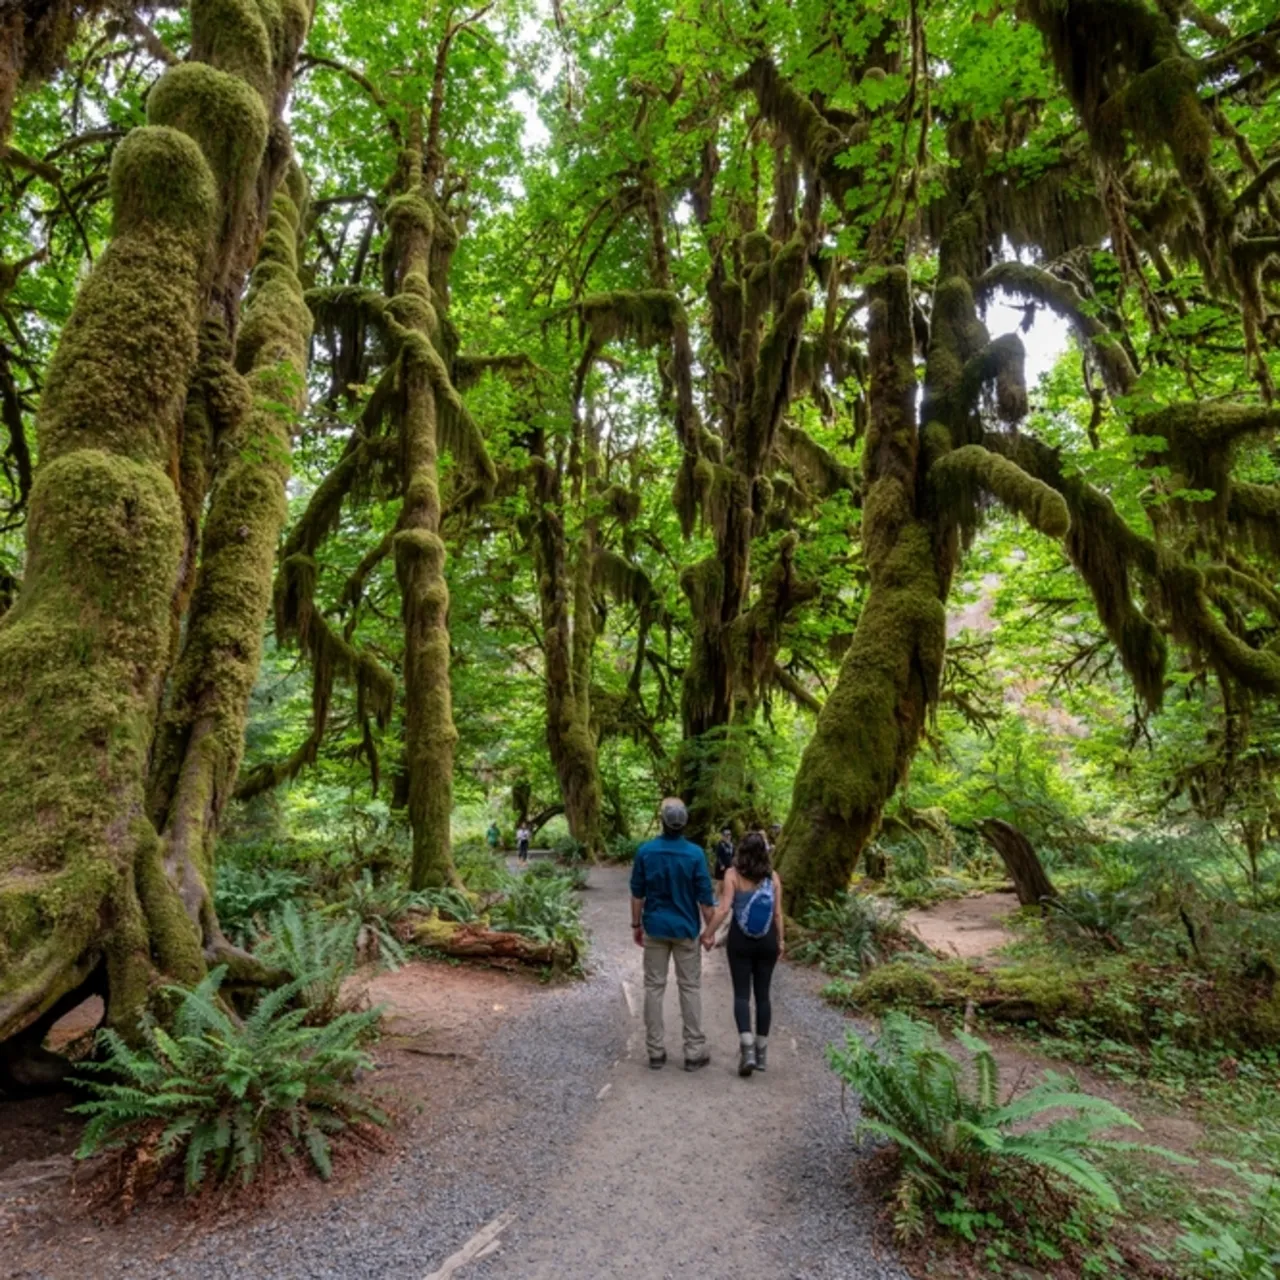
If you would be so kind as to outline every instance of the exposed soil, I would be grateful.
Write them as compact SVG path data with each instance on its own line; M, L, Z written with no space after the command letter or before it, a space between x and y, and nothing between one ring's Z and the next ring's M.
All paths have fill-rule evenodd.
M943 955L976 959L991 955L1014 937L1002 923L1006 917L1019 908L1018 899L1013 892L998 892L944 901L926 908L913 909L904 914L904 923L916 932L927 946Z

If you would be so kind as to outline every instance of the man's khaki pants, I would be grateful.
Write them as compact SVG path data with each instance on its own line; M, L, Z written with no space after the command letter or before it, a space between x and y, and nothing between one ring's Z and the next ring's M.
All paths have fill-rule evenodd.
M683 1023L685 1059L698 1060L705 1055L705 1039L701 1024L700 978L701 974L701 947L698 939L657 938L646 935L644 942L644 972L646 1043L649 1058L661 1057L665 1051L663 1004L670 960L674 960Z

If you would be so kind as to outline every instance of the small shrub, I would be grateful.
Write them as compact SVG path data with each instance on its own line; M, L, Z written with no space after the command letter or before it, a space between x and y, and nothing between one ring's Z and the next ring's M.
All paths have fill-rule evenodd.
M525 875L539 880L554 880L558 879L567 881L574 890L581 890L588 887L588 871L582 863L574 863L564 866L548 861L535 861L530 864Z
M1280 1273L1280 1174L1275 1167L1261 1171L1249 1165L1217 1159L1213 1163L1230 1172L1243 1184L1244 1196L1228 1188L1217 1188L1208 1203L1193 1208L1184 1222L1184 1232L1176 1242L1193 1275L1204 1280L1276 1280Z
M791 957L799 962L817 964L830 973L860 974L882 961L889 953L910 944L902 930L900 913L886 910L880 899L850 891L840 896L818 904L807 911L801 923L807 936L791 948Z
M265 995L245 1022L234 1019L219 1003L218 993L226 968L217 968L195 990L169 989L179 1000L172 1035L153 1023L143 1024L141 1045L134 1050L110 1029L98 1033L104 1061L82 1064L79 1070L94 1073L79 1082L95 1096L73 1110L89 1117L77 1155L83 1158L103 1149L123 1147L153 1159L181 1158L188 1192L199 1186L211 1169L217 1181L251 1181L273 1150L291 1157L299 1147L323 1179L331 1174L331 1135L359 1122L386 1123L382 1113L349 1085L356 1070L371 1065L360 1045L375 1032L379 1012L345 1013L323 1026L306 1026L304 1009L288 1009L306 981L302 978Z
M227 937L238 945L245 946L251 940L260 921L272 912L295 899L308 883L306 878L292 871L270 866L252 866L223 861L217 865L214 898L215 908L220 926Z
M1050 936L1065 940L1082 938L1099 942L1112 950L1121 951L1133 916L1141 906L1139 897L1131 891L1120 889L1095 889L1079 887L1063 892L1048 902L1047 930Z
M900 1013L887 1013L874 1047L850 1032L843 1047L829 1047L829 1062L845 1084L862 1096L859 1131L878 1135L896 1144L903 1164L896 1192L898 1231L907 1236L923 1231L925 1209L933 1212L935 1221L972 1239L976 1227L1001 1225L1016 1195L1023 1201L1037 1184L1047 1195L1068 1196L1114 1213L1120 1207L1116 1191L1095 1160L1105 1150L1158 1150L1101 1138L1101 1131L1117 1126L1140 1127L1129 1115L1105 1100L1071 1090L1061 1077L1048 1075L1021 1097L1002 1105L999 1100L999 1071L993 1054L985 1042L961 1033L956 1037L973 1058L968 1069L946 1049L934 1028ZM1030 1127L1052 1111L1069 1115Z
M634 859L637 850L642 842L629 836L613 836L606 842L604 857L606 861L621 863L631 863Z
M573 836L567 833L559 836L552 842L551 849L557 861L566 864L580 863L585 860L587 851L586 846Z

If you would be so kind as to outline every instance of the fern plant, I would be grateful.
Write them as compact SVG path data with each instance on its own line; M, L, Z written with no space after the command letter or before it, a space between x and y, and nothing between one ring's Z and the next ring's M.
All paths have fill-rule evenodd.
M976 1210L989 1211L1003 1202L1003 1187L1026 1187L1029 1174L1112 1213L1120 1208L1115 1188L1094 1161L1105 1150L1139 1150L1180 1159L1160 1149L1101 1137L1102 1131L1117 1127L1141 1128L1127 1113L1106 1100L1072 1090L1063 1078L1049 1073L1027 1093L1002 1105L999 1099L999 1070L991 1048L980 1039L958 1032L957 1039L973 1059L968 1069L945 1048L938 1033L929 1025L894 1011L885 1015L879 1039L873 1047L851 1032L843 1047L829 1046L829 1061L842 1080L862 1097L859 1131L882 1136L898 1146L903 1169L896 1193L899 1231L906 1236L923 1228L923 1206L938 1211L957 1196ZM1067 1113L1039 1125L1034 1124L1051 1112Z
M375 884L371 871L366 868L360 879L349 885L344 896L325 910L326 915L356 919L358 923L355 939L356 956L361 962L380 961L392 971L407 962L404 950L393 932L393 923L407 912L420 904L418 895L393 883Z
M219 924L225 934L238 945L244 946L252 937L261 920L295 898L307 884L306 878L294 872L271 866L247 866L221 860L218 865L214 898Z
M491 922L494 928L524 935L542 943L564 945L574 963L585 948L586 940L582 924L580 903L574 895L572 882L563 878L526 876L517 878L503 898L491 910Z
M412 895L412 907L436 911L442 918L464 924L473 922L479 918L475 899L465 890L447 886L419 891Z
M192 990L168 988L179 1001L171 1033L152 1023L143 1024L141 1045L133 1049L112 1030L98 1032L103 1060L81 1064L80 1084L95 1096L72 1109L89 1117L77 1154L82 1158L108 1148L131 1148L161 1159L181 1157L188 1192L199 1186L211 1170L216 1180L251 1181L272 1149L291 1155L300 1147L322 1178L329 1178L332 1166L330 1136L358 1122L387 1123L384 1114L350 1085L356 1070L371 1065L360 1045L375 1032L379 1011L345 1012L323 1026L307 1026L304 1008L290 1009L306 980L300 978L265 995L247 1020L238 1021L219 1003L218 994L226 969L220 966Z
M850 891L810 907L801 923L808 936L791 948L792 958L803 963L817 963L828 972L857 976L880 962L895 944L899 947L905 942L900 913L887 908L883 903L872 896Z
M291 980L292 996L307 1010L307 1022L324 1025L353 1007L354 1001L344 995L343 987L359 964L358 944L362 923L357 915L346 915L332 920L317 912L302 912L291 902L269 917L255 952L264 962L286 974Z

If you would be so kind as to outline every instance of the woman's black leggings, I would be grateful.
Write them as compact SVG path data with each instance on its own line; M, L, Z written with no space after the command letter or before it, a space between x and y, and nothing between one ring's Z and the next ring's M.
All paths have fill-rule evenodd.
M771 1019L770 984L778 958L777 927L771 927L768 934L760 938L747 937L734 919L728 936L726 948L733 986L735 1019L739 1033L751 1032L750 1001L753 986L756 1006L756 1034L763 1037L769 1035Z

